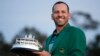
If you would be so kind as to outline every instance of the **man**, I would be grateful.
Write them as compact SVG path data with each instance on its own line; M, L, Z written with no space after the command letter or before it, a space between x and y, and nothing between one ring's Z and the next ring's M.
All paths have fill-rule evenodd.
M44 46L45 51L39 52L32 52L38 54L41 56L84 56L85 52L86 44L85 34L84 36L83 30L82 32L80 29L70 26L70 23L69 25L68 21L70 18L69 6L64 2L60 1L59 1L55 3L52 9L52 19L54 20L56 27L56 28L51 36L47 38L49 39L46 40L45 48Z
M44 51L40 52L32 52L39 55L40 56L84 56L86 47L86 41L85 36L83 32L83 31L80 30L80 29L70 26L70 23L69 25L68 21L70 18L69 6L64 2L60 1L59 1L55 3L52 9L52 19L54 20L56 27L56 28L51 36L50 35L46 41L45 48L44 46ZM22 56L24 56L23 54Z

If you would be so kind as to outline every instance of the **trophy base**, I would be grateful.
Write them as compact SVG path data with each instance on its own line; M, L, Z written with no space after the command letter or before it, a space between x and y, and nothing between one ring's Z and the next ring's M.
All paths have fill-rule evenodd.
M16 54L27 54L34 55L38 55L32 52L42 52L39 50L37 50L25 48L13 48L9 51Z
M29 52L39 52L39 50L35 50L26 48L14 48L10 50L10 51L14 53L18 53Z

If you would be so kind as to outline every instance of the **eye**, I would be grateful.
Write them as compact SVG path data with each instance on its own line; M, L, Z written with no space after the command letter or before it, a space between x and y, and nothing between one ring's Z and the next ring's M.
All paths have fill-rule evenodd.
M58 11L54 11L55 14L60 12Z
M62 13L66 13L66 11L62 11Z

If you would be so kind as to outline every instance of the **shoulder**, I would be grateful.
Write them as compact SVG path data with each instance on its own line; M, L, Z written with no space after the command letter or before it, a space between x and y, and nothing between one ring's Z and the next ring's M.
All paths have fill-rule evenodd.
M71 26L70 30L74 33L84 33L83 30L77 27Z
M70 29L71 35L72 36L80 38L81 36L81 38L84 37L82 38L86 37L85 34L82 29L72 26L71 27Z
M86 37L84 32L79 28L71 26L71 37L69 38L73 38L74 42L76 39L76 42L81 41L79 42L84 42L85 44L86 40Z

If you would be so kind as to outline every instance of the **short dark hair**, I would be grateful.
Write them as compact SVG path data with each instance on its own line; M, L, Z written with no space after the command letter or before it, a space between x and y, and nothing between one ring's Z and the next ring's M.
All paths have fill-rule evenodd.
M68 4L62 1L59 1L55 3L52 8L52 13L54 10L54 6L57 4L65 4L68 10L69 13L69 8Z

